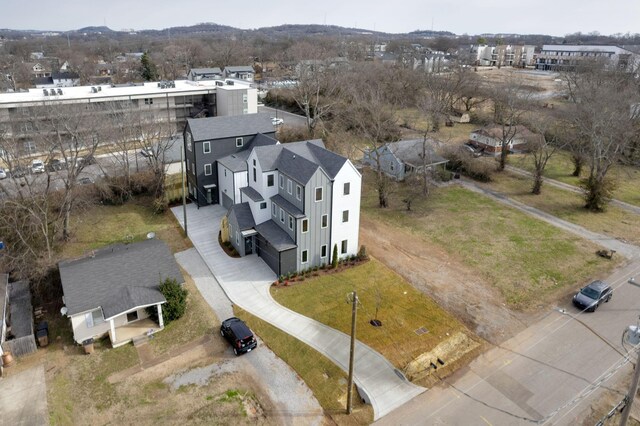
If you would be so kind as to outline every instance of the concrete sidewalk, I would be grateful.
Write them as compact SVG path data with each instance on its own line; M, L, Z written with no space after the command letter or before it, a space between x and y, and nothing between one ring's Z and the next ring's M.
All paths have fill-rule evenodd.
M219 223L225 212L224 208L217 205L199 208L190 203L187 207L187 220L189 237L230 300L236 305L304 342L326 356L344 370L348 372L349 346L349 336L316 321L294 312L278 304L270 295L269 288L276 278L275 274L258 256L252 255L241 258L230 258L221 249L218 242ZM402 405L426 390L411 383L381 355L361 342L357 342L354 381L372 404L376 420ZM182 207L174 207L172 211L183 227Z

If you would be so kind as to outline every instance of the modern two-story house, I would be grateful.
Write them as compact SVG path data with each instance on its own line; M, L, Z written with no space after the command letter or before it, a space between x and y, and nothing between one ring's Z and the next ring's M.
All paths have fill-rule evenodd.
M249 116L223 117L189 120L185 129L186 162L190 197L200 204L221 204L228 209L225 223L231 243L241 256L257 254L279 275L331 263L334 245L340 258L357 254L358 247L361 175L348 159L326 149L321 139L281 144L276 140L270 117L261 113Z

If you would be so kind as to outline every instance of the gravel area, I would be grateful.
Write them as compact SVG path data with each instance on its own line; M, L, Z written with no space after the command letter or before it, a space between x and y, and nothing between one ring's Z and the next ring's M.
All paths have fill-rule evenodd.
M176 389L184 385L206 383L218 375L234 372L242 372L259 384L271 400L275 408L275 412L269 414L279 417L284 424L322 425L324 420L323 410L311 391L292 369L259 340L257 351L234 358L230 347L228 351L232 358L225 362L189 370L188 372L177 374L166 379L172 388ZM199 291L220 320L233 316L231 303L195 248L175 254L178 263L193 279Z

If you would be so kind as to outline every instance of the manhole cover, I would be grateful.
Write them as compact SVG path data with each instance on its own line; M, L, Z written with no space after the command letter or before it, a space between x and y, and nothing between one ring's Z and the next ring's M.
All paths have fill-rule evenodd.
M419 335L425 334L429 332L425 327L423 327L416 329L415 332L418 336Z

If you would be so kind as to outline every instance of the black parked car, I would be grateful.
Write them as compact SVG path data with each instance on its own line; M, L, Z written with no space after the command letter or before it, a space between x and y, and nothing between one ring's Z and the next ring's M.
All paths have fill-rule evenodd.
M47 162L47 169L52 172L61 170L65 167L65 163L62 160L55 158L51 159Z
M244 322L236 317L232 317L222 322L221 327L221 335L230 343L233 348L233 352L237 356L244 353L249 352L257 347L257 342L252 332Z
M594 312L602 302L608 302L612 296L612 288L606 283L600 280L596 280L581 289L573 298L573 302L575 306L583 310Z

